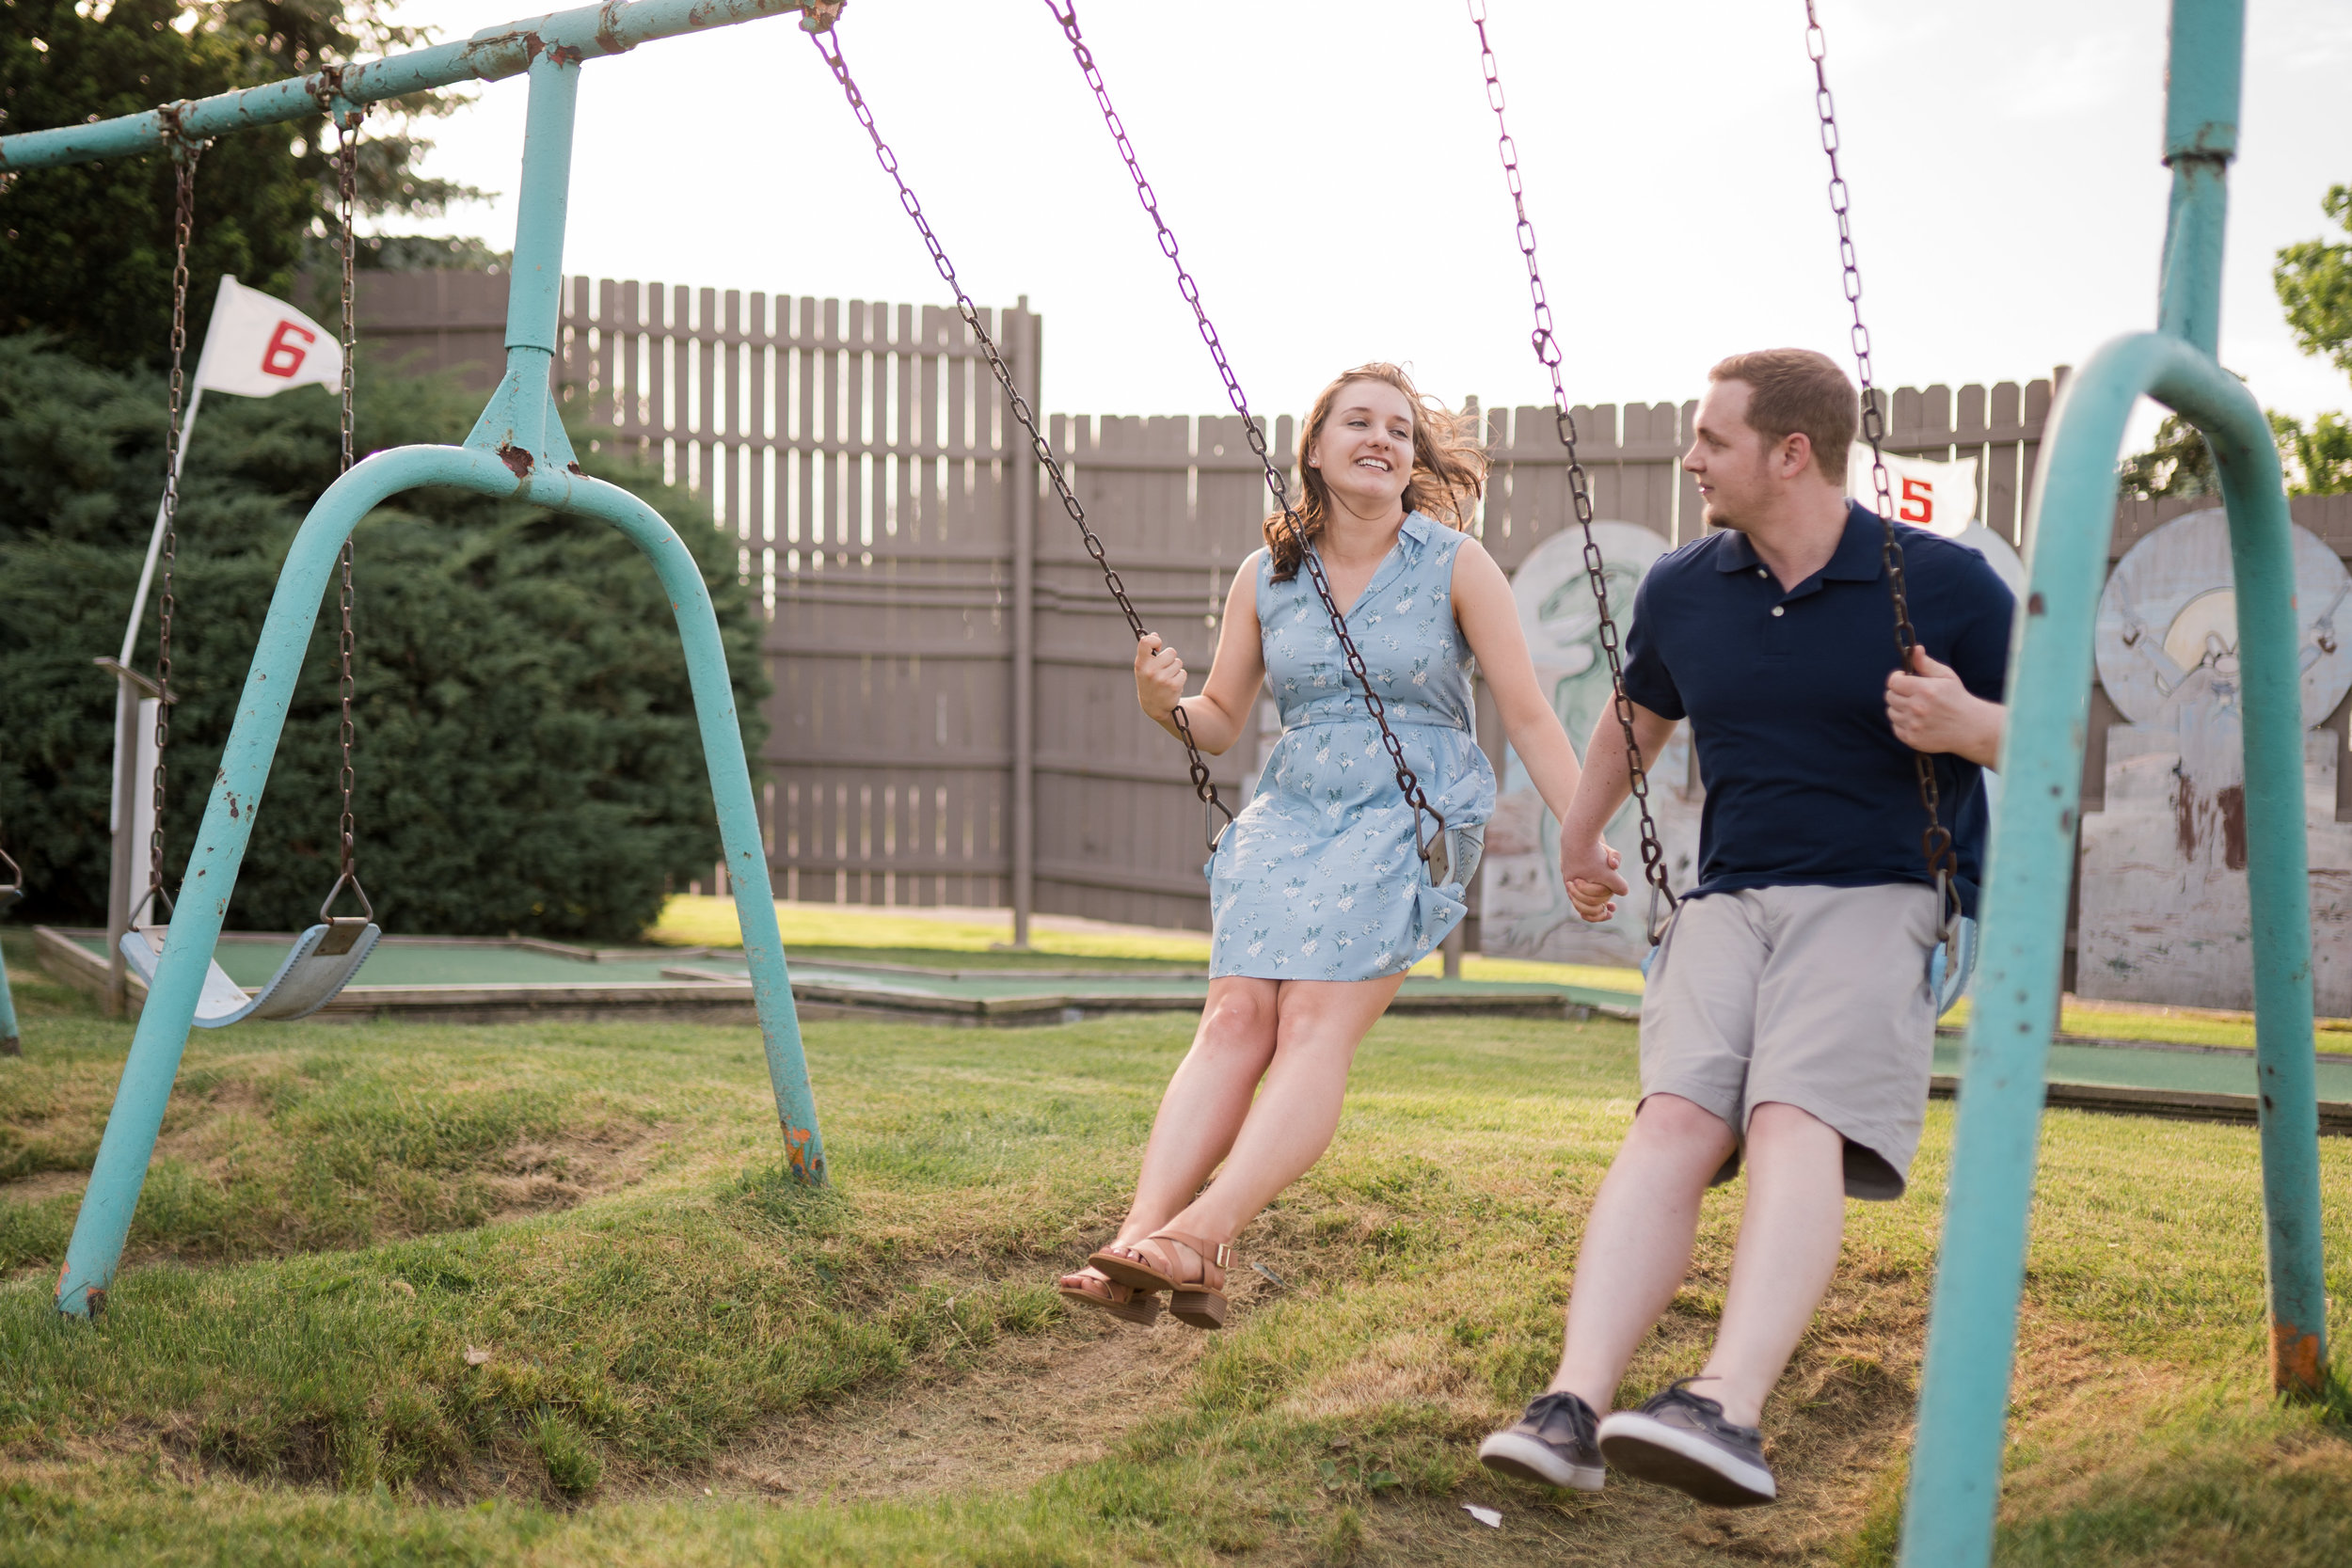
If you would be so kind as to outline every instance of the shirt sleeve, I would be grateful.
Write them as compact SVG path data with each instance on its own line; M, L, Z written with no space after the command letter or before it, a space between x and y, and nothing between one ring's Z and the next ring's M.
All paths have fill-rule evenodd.
M1645 574L1634 595L1632 616L1626 634L1623 682L1626 693L1635 704L1665 719L1679 721L1687 716L1679 692L1659 646L1656 623L1652 619L1652 602L1658 573Z
M1973 695L1997 703L2004 697L2014 603L2013 595L1991 565L1973 550L1962 546L1953 552L1961 558L1953 592L1950 650L1941 659L1951 667Z

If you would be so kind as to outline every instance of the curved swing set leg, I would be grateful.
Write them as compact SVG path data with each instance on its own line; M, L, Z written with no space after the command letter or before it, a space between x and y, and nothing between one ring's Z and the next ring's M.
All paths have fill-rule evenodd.
M357 465L326 490L302 525L281 571L179 896L174 939L164 945L72 1239L55 1299L60 1313L86 1318L103 1309L135 1209L318 610L344 542L361 517L383 499L419 485L448 485L598 519L619 528L649 558L670 599L680 634L788 1159L803 1180L821 1184L825 1168L751 783L718 620L695 557L657 512L624 489L581 476L547 396L558 322L561 251L580 60L550 50L533 59L503 381L464 448L415 446L380 452Z
M278 583L174 914L152 980L60 1276L56 1305L69 1316L87 1316L103 1309L191 1026L198 1022L205 982L313 623L343 540L362 515L391 495L430 483L519 499L616 525L650 558L675 608L739 917L789 1159L805 1180L822 1181L824 1164L745 755L716 615L694 557L663 519L641 499L612 485L554 469L521 483L494 451L413 446L376 454L330 487L302 526Z

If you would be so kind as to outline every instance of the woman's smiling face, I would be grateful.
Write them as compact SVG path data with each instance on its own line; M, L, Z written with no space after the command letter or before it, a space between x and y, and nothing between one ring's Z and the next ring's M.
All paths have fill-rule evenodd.
M1306 461L1319 471L1329 489L1359 515L1379 515L1399 502L1412 476L1415 409L1403 392L1385 382L1366 379L1349 382L1341 389L1323 426L1311 439Z

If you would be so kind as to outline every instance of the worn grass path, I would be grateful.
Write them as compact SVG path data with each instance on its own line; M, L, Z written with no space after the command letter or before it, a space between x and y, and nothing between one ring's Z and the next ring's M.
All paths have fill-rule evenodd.
M967 1032L818 1022L807 1033L837 1186L812 1197L782 1179L755 1037L748 1030L627 1026L261 1026L196 1037L107 1320L87 1328L56 1322L48 1291L129 1033L39 981L12 939L28 1054L0 1076L0 1563L1538 1562L1884 1562L1891 1544L1950 1122L1936 1106L1909 1199L1852 1209L1844 1269L1767 1425L1788 1500L1768 1512L1724 1515L1636 1484L1587 1498L1493 1481L1472 1461L1474 1439L1538 1386L1556 1350L1557 1312L1581 1219L1631 1109L1633 1031L1622 1024L1384 1022L1367 1042L1333 1154L1248 1236L1238 1325L1213 1337L1167 1324L1147 1334L1064 1314L1050 1281L1108 1230L1186 1021L1149 1017L1035 1031ZM2352 1558L2352 1435L2320 1410L2275 1405L2264 1391L2258 1176L2251 1131L2053 1113L2048 1121L2001 1555L2015 1563L2333 1565ZM1709 1197L1697 1266L1626 1392L1694 1370L1720 1304L1739 1188ZM2352 1296L2352 1144L2324 1150L2334 1298ZM1501 1509L1500 1531L1472 1523L1463 1502Z

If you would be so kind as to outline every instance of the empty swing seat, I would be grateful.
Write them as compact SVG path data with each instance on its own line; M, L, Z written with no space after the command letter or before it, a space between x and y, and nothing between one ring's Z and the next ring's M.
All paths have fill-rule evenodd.
M278 1021L300 1019L319 1010L345 988L378 941L381 928L364 917L338 917L305 930L269 982L250 997L212 960L199 997L194 1021L198 1027L220 1028L252 1018ZM141 927L124 935L119 945L127 963L151 991L169 927Z

